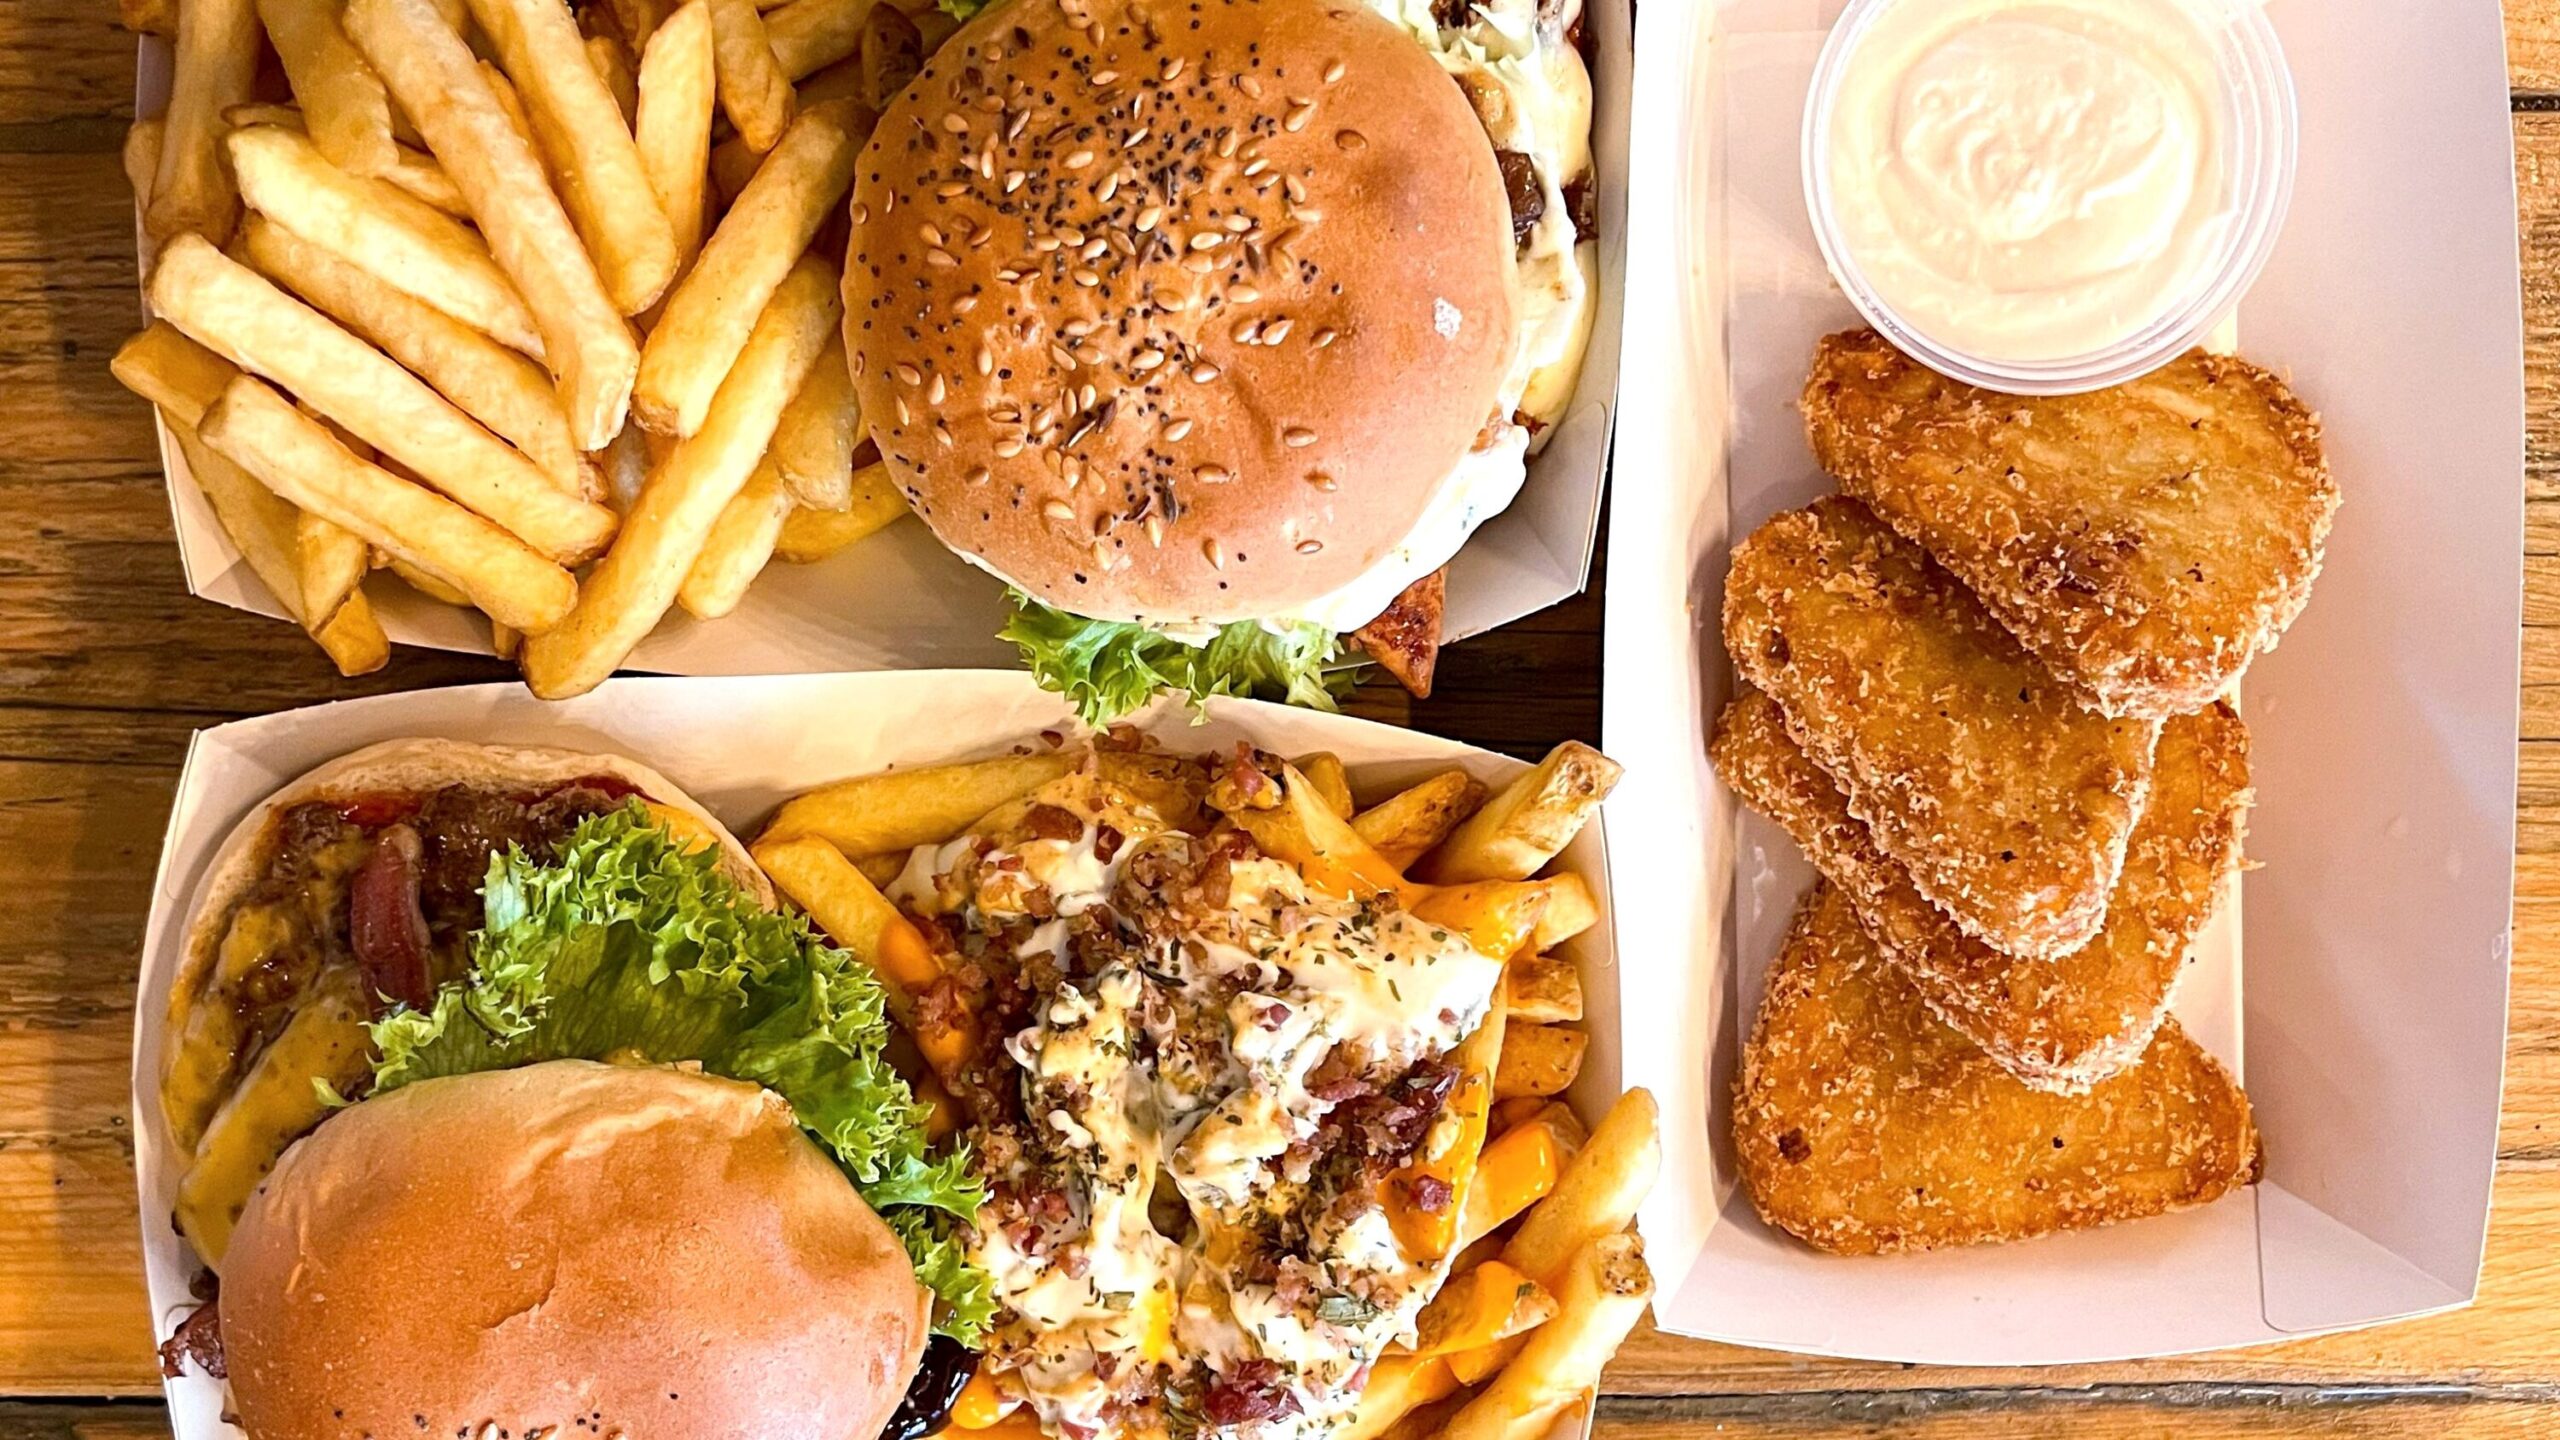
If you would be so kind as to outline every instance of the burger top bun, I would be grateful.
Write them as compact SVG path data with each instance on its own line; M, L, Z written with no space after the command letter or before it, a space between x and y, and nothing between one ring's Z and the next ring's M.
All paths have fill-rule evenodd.
M880 122L856 170L844 324L866 422L914 506L944 542L1061 609L1101 619L1189 623L1283 616L1356 578L1403 540L1496 412L1517 329L1512 232L1504 189L1487 136L1455 82L1409 33L1350 0L1016 0L988 8L940 49Z
M234 1409L255 1440L484 1434L838 1440L876 1434L902 1398L926 1342L929 1303L899 1242L769 1091L683 1069L563 1061L415 1083L343 1110L289 1150L242 1215L224 1268L219 1306Z

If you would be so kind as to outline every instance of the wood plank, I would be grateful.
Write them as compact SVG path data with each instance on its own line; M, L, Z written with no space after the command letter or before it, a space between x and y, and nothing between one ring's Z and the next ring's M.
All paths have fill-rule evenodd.
M2434 1440L2514 1440L2551 1435L2560 1424L2560 1404L2547 1399L2499 1399L2466 1389L2377 1395L2290 1391L2172 1393L2038 1390L1944 1391L1923 1397L1808 1397L1809 1404L1746 1396L1712 1401L1610 1400L1603 1405L1595 1434L1602 1440L1690 1440L1708 1434L1739 1440L2039 1440L2065 1435L2075 1440L2252 1440L2315 1436L2335 1440L2424 1435Z
M2511 88L2521 95L2560 95L2560 0L2506 0L2504 7Z
M132 115L136 37L120 28L113 0L8 0L0 54L0 133L17 142L9 148L55 148L68 142L94 145Z

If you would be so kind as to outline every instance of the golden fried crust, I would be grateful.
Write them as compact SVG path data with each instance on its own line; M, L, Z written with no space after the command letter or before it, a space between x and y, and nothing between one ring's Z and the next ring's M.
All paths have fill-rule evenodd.
M2141 1218L2208 1202L2258 1179L2261 1147L2246 1096L2223 1068L2169 1020L2138 1064L2077 1097L2031 1090L1934 1018L1859 928L1841 891L1822 883L1806 901L1769 980L1736 1087L1734 1140L1744 1183L1764 1219L1820 1250L1838 1254L1877 1254L2013 1240Z
M2194 351L2142 379L2088 395L2023 398L1976 390L1910 361L1870 330L1831 336L1820 344L1801 404L1814 454L1845 488L1968 584L2022 643L2108 714L2161 718L2195 711L2227 691L2256 652L2272 648L2307 600L2339 497L2322 450L2318 419L2274 374L2241 360Z
M1732 703L1719 719L1710 750L1719 773L1744 802L1778 823L1844 895L1864 928L1939 1018L1981 1047L1992 1060L2035 1089L2078 1093L2138 1061L2163 1020L2190 943L2211 914L2223 878L2236 866L2249 794L2247 728L2226 704L2166 722L2158 748L2151 799L2133 833L2104 927L2089 944L2052 962L2016 960L1968 936L1912 888L1907 870L1880 852L1837 788L1789 737L1775 701L1750 691Z
M2148 792L2159 721L2106 719L2082 708L2071 691L2019 647L1958 581L1852 500L1834 497L1772 519L1734 550L1723 610L1724 640L1742 677L1779 701L1792 736L1837 784L1882 851L1908 868L1915 886L1976 938L2023 959L2050 959L2080 948L2096 934Z

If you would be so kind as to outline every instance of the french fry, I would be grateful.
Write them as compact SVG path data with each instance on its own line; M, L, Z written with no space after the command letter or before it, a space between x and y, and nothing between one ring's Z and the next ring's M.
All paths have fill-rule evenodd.
M1577 874L1564 873L1547 877L1539 882L1548 892L1548 904L1533 938L1533 944L1539 951L1551 948L1597 925L1599 918L1598 902L1587 881Z
M1452 1419L1442 1432L1445 1440L1536 1440L1592 1385L1651 1303L1653 1284L1638 1237L1628 1233L1599 1239L1575 1255L1556 1293L1556 1316L1527 1335L1525 1344L1491 1384Z
M1412 897L1408 906L1416 916L1461 932L1479 953L1504 960L1529 946L1548 903L1548 891L1537 882L1483 881L1422 891Z
M128 129L121 153L122 167L136 198L137 209L147 206L152 186L155 182L161 148L165 138L165 122L156 118L136 120Z
M850 507L854 452L861 438L861 410L853 388L843 339L840 331L782 414L774 437L772 457L778 476L793 502L810 510L835 511Z
M1452 1278L1418 1315L1412 1354L1425 1358L1496 1343L1541 1325L1556 1314L1559 1302L1544 1286L1498 1260L1491 1260Z
M493 619L490 623L492 652L499 658L512 660L517 655L522 641L522 633Z
M1574 1255L1598 1239L1626 1230L1658 1173L1661 1159L1658 1108L1649 1092L1639 1088L1624 1092L1566 1167L1553 1192L1533 1206L1500 1253L1504 1262L1554 1288L1562 1283L1563 1270Z
M659 298L673 278L680 260L671 227L655 198L623 110L597 69L569 11L556 0L469 0L472 14L498 54L500 67L515 85L535 137L559 179L560 197L614 306L624 315L637 314ZM595 437L597 449L611 436Z
M764 24L752 0L702 0L710 10L719 103L735 129L755 151L771 151L792 121L795 103L790 81L773 50Z
M1383 1182L1381 1199L1391 1227L1406 1254L1433 1262L1456 1252L1461 1216L1478 1169L1489 1126L1495 1068L1506 1047L1507 1015L1498 992L1479 1027L1445 1057L1458 1076L1444 1104L1444 1116L1455 1119L1455 1127L1436 1127L1431 1145Z
M892 4L874 4L864 17L858 57L866 87L865 101L876 111L885 111L921 70L928 50L917 23Z
M719 198L719 208L723 213L734 204L754 178L764 162L765 154L754 150L739 136L733 133L712 147L709 156L709 178L711 189Z
M1583 1017L1583 995L1577 969L1564 957L1535 951L1514 957L1505 971L1505 997L1514 1018L1532 1024L1579 1022Z
M1558 1025L1524 1025L1512 1030L1502 1052L1494 1084L1495 1096L1506 1099L1523 1096L1552 1096L1569 1087L1577 1076L1589 1041L1585 1031Z
M280 126L263 125L234 130L225 142L247 204L292 232L375 274L380 280L539 360L544 346L524 302L476 235L454 218L386 180L352 175L329 164L303 134Z
M259 580L330 658L342 675L354 676L380 669L388 660L388 642L361 590L355 592L328 623L315 628L304 621L297 571L296 512L292 505L201 441L192 424L163 409L163 417L200 491L205 495L219 525Z
M152 305L170 322L233 363L282 384L331 419L400 461L445 494L501 525L543 554L574 564L597 552L614 531L613 512L557 490L524 456L507 446L415 377L326 318L196 237L180 237L165 253L151 288Z
M399 580L428 599L460 608L470 607L472 603L468 595L454 586L402 559L384 556L384 567ZM503 623L492 620L493 632ZM519 634L511 627L505 627L510 634Z
M1368 846L1344 819L1327 806L1311 783L1294 767L1280 761L1276 777L1267 773L1276 757L1257 755L1250 773L1242 767L1228 772L1212 787L1209 802L1252 837L1264 853L1297 866L1311 885L1330 895L1360 897L1383 893L1409 898L1416 893L1391 863Z
M1616 783L1622 767L1586 744L1570 741L1556 747L1543 761L1504 789L1415 866L1418 878L1442 884L1491 879L1524 880L1536 874L1568 844Z
M677 596L687 613L705 619L723 617L735 609L749 586L769 560L791 503L769 454L736 495L724 506Z
M126 341L111 362L111 373L130 390L192 428L238 372L235 366L164 321L156 321Z
M1463 770L1451 769L1434 775L1350 817L1356 833L1401 869L1409 869L1422 855L1440 843L1483 804L1489 791Z
M145 218L145 232L158 243L190 230L217 242L227 239L238 215L239 195L218 151L227 107L250 100L261 36L252 0L189 0L179 8L165 136Z
M406 144L395 142L392 163L377 176L445 215L468 221L470 211L455 187L432 157ZM303 112L294 106L255 103L231 107L225 114L226 122L235 130L258 126L274 126L300 133L307 133Z
M301 591L300 614L324 626L355 594L370 566L368 547L360 536L306 511L297 517L296 548L298 581Z
M793 0L763 15L769 44L784 73L795 82L856 54L867 18L879 0Z
M876 462L854 472L848 506L839 512L796 509L786 518L775 555L788 563L803 564L819 561L912 513L883 464Z
M504 114L468 47L431 0L349 0L345 23L351 37L380 73L469 204L497 264L514 282L543 336L544 359L559 388L575 442L582 451L601 449L622 426L637 365L637 345L534 154ZM592 72L580 54L576 72L593 82Z
M515 85L500 68L491 61L480 59L475 62L475 67L488 87L491 98L512 129L534 153L556 193L558 182L554 159L543 151L535 134L530 116Z
M653 37L656 30L680 7L679 0L605 0L605 13L611 17L613 27L634 47L644 46Z
M1335 1440L1378 1440L1410 1412L1456 1393L1458 1382L1444 1358L1420 1358L1410 1354L1390 1354L1376 1361L1351 1417L1335 1433Z
M1347 821L1353 818L1356 807L1348 781L1347 772L1340 758L1332 752L1312 752L1293 761L1322 801L1339 817Z
M403 365L492 432L517 447L558 490L583 497L589 487L588 468L571 439L566 417L544 371L530 360L321 247L303 240L262 215L251 215L242 227L240 243L250 264Z
M620 39L614 35L598 34L585 37L584 44L597 75L620 110L626 131L636 124L638 91L636 75L631 56Z
M174 37L177 29L177 0L119 0L119 23L129 32Z
M840 203L850 183L854 160L868 128L857 134L854 106L840 102L810 108L796 119L706 243L691 270L675 288L641 355L634 408L644 423L666 435L689 436L701 428L725 376L737 360L765 305L810 241L827 212Z
M556 629L529 639L522 655L529 686L547 699L583 693L611 674L671 607L722 510L743 487L769 444L781 409L821 353L841 314L836 273L827 263L810 256L796 264L772 296L698 432L674 448L650 476L617 541L589 575L574 612Z
M1047 752L864 775L822 786L785 803L767 824L759 842L818 835L848 855L869 856L902 853L918 845L946 841L989 812L1025 796L1077 767L1077 758L1065 753Z
M1504 1128L1487 1143L1478 1162L1475 1179L1460 1207L1455 1246L1461 1253L1553 1192L1585 1136L1570 1110L1561 1104L1545 1101L1533 1117Z
M810 835L786 839L762 838L752 847L755 858L773 880L834 942L880 976L892 1014L915 1040L921 1054L938 1075L951 1075L966 1062L975 1042L966 1028L919 1024L915 998L943 977L921 933L838 849L821 837Z
M708 8L698 0L678 7L648 38L640 59L633 135L649 185L669 223L679 259L679 274L700 249L705 221L705 189L715 92L712 35Z
M462 588L480 609L516 628L534 632L557 623L576 599L577 584L569 574L491 523L419 486L410 485L353 456L321 427L256 379L244 376L234 381L206 416L200 432L204 441L292 503L352 530L372 544Z
M386 174L399 160L389 95L380 78L348 40L339 22L340 6L332 0L255 0L257 13L281 61L311 139L324 157L350 173L369 176Z

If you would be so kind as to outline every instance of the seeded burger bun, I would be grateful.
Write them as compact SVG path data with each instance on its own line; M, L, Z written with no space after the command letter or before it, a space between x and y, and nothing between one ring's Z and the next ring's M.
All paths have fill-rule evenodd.
M1013 0L987 9L943 46L880 122L856 172L845 325L866 421L912 503L944 542L1050 604L1093 619L1186 623L1283 616L1360 576L1403 540L1491 420L1517 332L1511 216L1490 144L1456 83L1412 36L1367 8L1337 0Z
M233 1404L245 1433L260 1440L487 1434L836 1440L876 1435L905 1392L927 1336L927 1301L897 1240L769 1091L681 1069L564 1061L415 1083L342 1111L288 1151L242 1217L223 1273L220 1312Z

